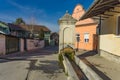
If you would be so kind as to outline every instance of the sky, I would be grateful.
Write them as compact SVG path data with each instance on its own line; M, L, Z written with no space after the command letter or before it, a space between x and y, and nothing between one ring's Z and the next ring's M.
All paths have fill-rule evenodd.
M35 23L33 24L43 25L47 26L52 32L58 32L59 30L58 20L66 13L66 11L67 9L69 13L72 14L73 10L77 4L79 4L83 5L84 9L87 10L94 0L0 0L0 21L2 21L7 23L11 23L15 21L17 17L18 18L23 18L24 21L28 24L32 23L31 22L31 21Z

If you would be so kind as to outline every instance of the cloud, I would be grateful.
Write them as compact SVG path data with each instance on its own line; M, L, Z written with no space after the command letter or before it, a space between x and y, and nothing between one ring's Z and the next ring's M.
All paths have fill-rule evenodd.
M35 20L35 24L41 25L45 25L47 27L53 32L58 32L59 26L58 26L56 22L56 24L54 23L42 20L37 20L37 23ZM13 22L15 22L13 21L17 18L16 17L5 14L0 14L0 22L1 20L6 22L8 23ZM25 18L24 16L24 20L29 24L30 23L30 19L29 18Z
M36 18L35 23L40 25L44 25L50 29L50 30L54 32L58 31L59 27L58 27L57 23L53 23L56 21L53 22L54 19L55 21L56 16L54 15L55 16L50 16L50 15L46 13L44 9L39 9L31 6L27 6L22 4L20 4L12 0L8 0L8 3L18 9L22 11L22 12L19 13L13 16L17 16L16 17L10 18L10 16L8 16L8 19L11 19L12 21L16 19L19 14L20 16L21 14L22 18L26 21L25 22L29 24L30 22L30 18L32 17ZM57 13L57 15L62 13L59 13L61 12ZM2 17L5 19L6 19L6 17Z
M14 22L12 21L16 19L16 18L7 14L0 14L0 20L7 22Z
M25 12L28 12L34 14L35 13L39 13L44 14L45 13L43 9L40 9L28 6L24 6L15 2L11 0L8 0L8 3L21 10Z

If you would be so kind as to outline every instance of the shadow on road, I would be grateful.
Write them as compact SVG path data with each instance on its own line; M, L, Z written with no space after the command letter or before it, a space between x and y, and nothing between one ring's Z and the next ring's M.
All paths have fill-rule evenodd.
M89 51L85 52L82 54L77 56L80 58L83 58L96 55L97 53L94 51Z
M29 60L31 58L42 58L47 55L51 55L55 53L58 49L58 47L56 46L52 47L54 46L48 46L50 47L46 47L42 49L37 49L24 52L20 52L6 55L0 56L0 63L3 63L13 61L25 60Z
M63 73L63 70L59 67L58 62L59 61L53 60L47 60L39 61L37 65L36 64L36 60L32 60L30 63L30 67L26 69L28 69L30 71L40 71L41 73L41 70L43 74L47 74L47 76L45 77L52 78L53 76L56 77L57 77L58 72L59 73Z

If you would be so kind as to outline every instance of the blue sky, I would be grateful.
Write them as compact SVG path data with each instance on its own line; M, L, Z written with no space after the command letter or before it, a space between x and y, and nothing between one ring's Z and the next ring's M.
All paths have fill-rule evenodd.
M0 21L3 21L9 23L14 22L16 18L20 17L24 19L22 20L26 20L24 21L29 24L30 23L32 19L34 19L34 23L37 24L44 25L51 29L50 30L54 31L58 31L59 27L58 22L57 24L58 19L64 15L67 9L71 15L74 8L77 4L82 4L87 11L88 8L94 0L0 0Z

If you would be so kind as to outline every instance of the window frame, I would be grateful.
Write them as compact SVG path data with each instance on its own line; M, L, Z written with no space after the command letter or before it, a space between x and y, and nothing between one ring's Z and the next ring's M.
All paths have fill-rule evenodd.
M84 41L85 43L89 43L89 42L90 38L89 40L90 34L91 33L85 32L84 35ZM85 37L86 34L88 34L88 38Z

